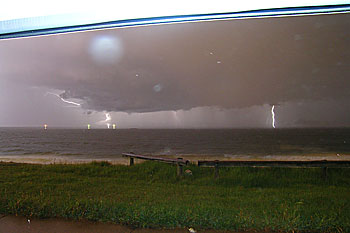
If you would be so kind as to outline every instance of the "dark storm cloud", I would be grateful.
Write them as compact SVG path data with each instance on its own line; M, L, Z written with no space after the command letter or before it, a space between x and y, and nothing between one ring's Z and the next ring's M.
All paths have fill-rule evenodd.
M62 98L75 98L84 100L83 108L98 111L148 112L171 110L187 110L195 107L214 106L221 108L244 108L256 105L349 98L350 70L350 14L333 15L221 21L118 29L21 39L5 41L0 41L0 78L33 86L44 87L63 91Z

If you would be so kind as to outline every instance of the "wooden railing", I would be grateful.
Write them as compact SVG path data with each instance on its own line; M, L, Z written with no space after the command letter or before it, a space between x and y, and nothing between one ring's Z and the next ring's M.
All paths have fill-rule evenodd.
M215 167L214 174L215 178L217 178L219 174L219 168L222 167L287 167L291 168L300 167L304 167L323 168L323 172L324 178L327 178L327 168L335 167L340 168L350 168L350 161L334 161L330 160L298 161L223 161L216 160L212 161L198 161L198 167Z
M323 174L324 178L327 178L327 168L350 168L350 161L342 160L336 160L338 161L330 160L323 160L301 161L239 161L233 161L205 160L201 160L197 162L199 167L214 167L214 175L216 179L219 175L219 168L222 167L284 167L293 168L300 167L319 168L323 168ZM182 158L173 159L171 158L154 157L154 156L139 155L132 153L123 153L122 156L130 158L130 166L134 165L134 159L140 159L147 160L156 161L173 164L177 164L177 176L183 176L183 166L189 165L189 161Z
M134 165L134 159L141 159L146 160L157 161L166 163L175 164L177 165L177 176L183 176L183 166L187 165L190 162L187 160L185 160L182 158L173 159L169 158L165 158L149 156L142 155L138 155L131 153L125 153L121 154L125 157L126 157L130 158L130 162L129 164L130 166Z

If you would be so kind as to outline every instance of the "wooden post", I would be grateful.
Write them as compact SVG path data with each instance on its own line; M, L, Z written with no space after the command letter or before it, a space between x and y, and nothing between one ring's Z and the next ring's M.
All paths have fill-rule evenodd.
M219 160L215 160L215 166L214 175L215 179L217 179L219 175Z
M130 157L130 166L133 166L134 164L134 158Z
M181 165L178 161L177 166L177 175L178 177L182 177L183 175L183 168L182 163ZM178 160L182 160L182 158L177 158Z
M324 180L327 180L327 172L328 168L327 167L323 167L323 176Z

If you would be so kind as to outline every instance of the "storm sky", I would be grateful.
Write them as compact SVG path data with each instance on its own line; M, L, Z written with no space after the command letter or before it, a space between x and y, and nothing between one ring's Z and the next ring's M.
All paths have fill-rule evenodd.
M112 29L0 41L0 126L39 126L44 124L63 127L84 127L89 123L96 127L104 127L115 122L119 128L200 128L271 127L271 106L276 105L276 126L281 127L336 126L350 126L350 14L337 14L333 15L305 16L201 22ZM111 115L112 120L106 120L106 113Z

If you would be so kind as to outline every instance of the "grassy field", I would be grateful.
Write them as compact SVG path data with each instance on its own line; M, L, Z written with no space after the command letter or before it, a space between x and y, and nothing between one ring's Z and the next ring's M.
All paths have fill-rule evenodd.
M328 180L323 180L322 169L256 168L228 168L220 170L220 179L214 180L212 168L186 167L194 173L179 180L176 176L176 166L152 162L147 162L133 166L111 165L106 162L80 165L40 165L0 163L0 214L11 214L40 217L62 217L72 219L85 219L117 223L139 227L163 228L192 227L198 229L265 230L311 232L350 232L350 169L328 169Z

